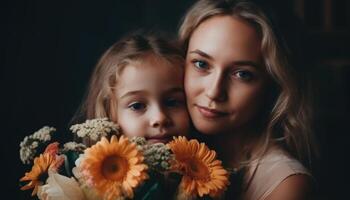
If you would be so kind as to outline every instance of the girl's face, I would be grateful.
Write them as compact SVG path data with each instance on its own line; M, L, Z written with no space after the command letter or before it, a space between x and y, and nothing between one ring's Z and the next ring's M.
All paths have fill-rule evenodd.
M195 126L201 133L208 134L225 133L237 130L237 128L241 128L248 127L257 115L265 99L265 89L268 81L267 74L262 65L261 42L254 28L244 21L228 16L215 16L204 21L194 31L190 39L186 57L185 80L185 86L188 108L193 122Z
M189 132L190 122L188 112L186 108L186 104L183 86L183 71L179 66L175 66L163 60L154 58L151 55L139 61L135 61L126 66L119 75L116 88L117 106L117 119L118 123L121 127L123 134L129 137L136 136L140 136L144 137L149 141L153 143L160 142L166 143L175 136L180 135L185 135Z

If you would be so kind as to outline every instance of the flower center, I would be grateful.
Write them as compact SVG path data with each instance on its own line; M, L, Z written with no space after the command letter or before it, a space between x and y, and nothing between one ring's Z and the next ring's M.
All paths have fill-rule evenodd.
M128 163L126 159L116 155L114 155L107 157L103 162L101 168L103 177L104 176L107 179L114 181L118 181L124 179L128 170Z
M208 167L201 162L196 159L190 159L189 162L187 170L186 170L189 175L195 179L208 179L209 177L209 172Z

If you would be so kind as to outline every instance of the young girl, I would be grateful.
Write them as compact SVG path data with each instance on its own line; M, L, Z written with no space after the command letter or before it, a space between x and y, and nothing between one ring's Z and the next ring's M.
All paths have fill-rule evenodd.
M144 137L151 142L167 142L177 135L186 135L189 130L190 122L186 106L183 88L183 67L184 60L183 55L177 46L172 43L155 36L142 34L134 34L124 38L113 45L103 54L93 72L86 99L77 118L82 120L106 117L115 122L120 126L123 134L129 137L136 136L140 136Z
M268 18L257 6L248 2L236 2L228 0L200 0L188 11L178 33L186 53L185 76L185 87L188 109L195 128L206 137L218 152L225 164L238 174L243 174L243 184L239 195L241 199L253 200L262 199L266 200L283 199L293 200L308 199L311 193L313 184L310 173L304 166L309 164L313 150L313 142L310 129L310 116L308 100L305 93L306 87L301 84L294 69L289 65L283 45L278 39ZM240 184L232 180L232 187L226 198L231 198L234 189Z

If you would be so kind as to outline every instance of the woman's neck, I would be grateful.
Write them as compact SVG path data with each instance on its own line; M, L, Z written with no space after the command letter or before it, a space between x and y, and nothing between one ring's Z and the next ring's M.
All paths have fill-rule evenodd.
M254 145L256 144L257 138L257 130L247 129L241 129L238 131L231 131L223 134L217 135L212 138L212 144L218 153L219 157L223 160L224 164L231 168L235 168L237 169L241 167L241 162L249 159L253 150Z

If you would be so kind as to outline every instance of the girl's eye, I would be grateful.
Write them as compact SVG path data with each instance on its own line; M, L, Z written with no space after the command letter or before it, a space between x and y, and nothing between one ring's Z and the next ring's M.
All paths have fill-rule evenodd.
M140 111L146 108L146 105L144 103L136 102L131 104L127 107L135 111Z
M179 100L172 98L168 99L166 99L165 102L165 106L170 107L176 107L182 105L182 102Z
M193 63L196 68L201 69L207 69L208 67L208 63L204 61L198 60L194 60Z
M246 81L249 81L253 79L253 73L252 73L248 71L238 71L237 73L236 71L234 75L238 78Z

